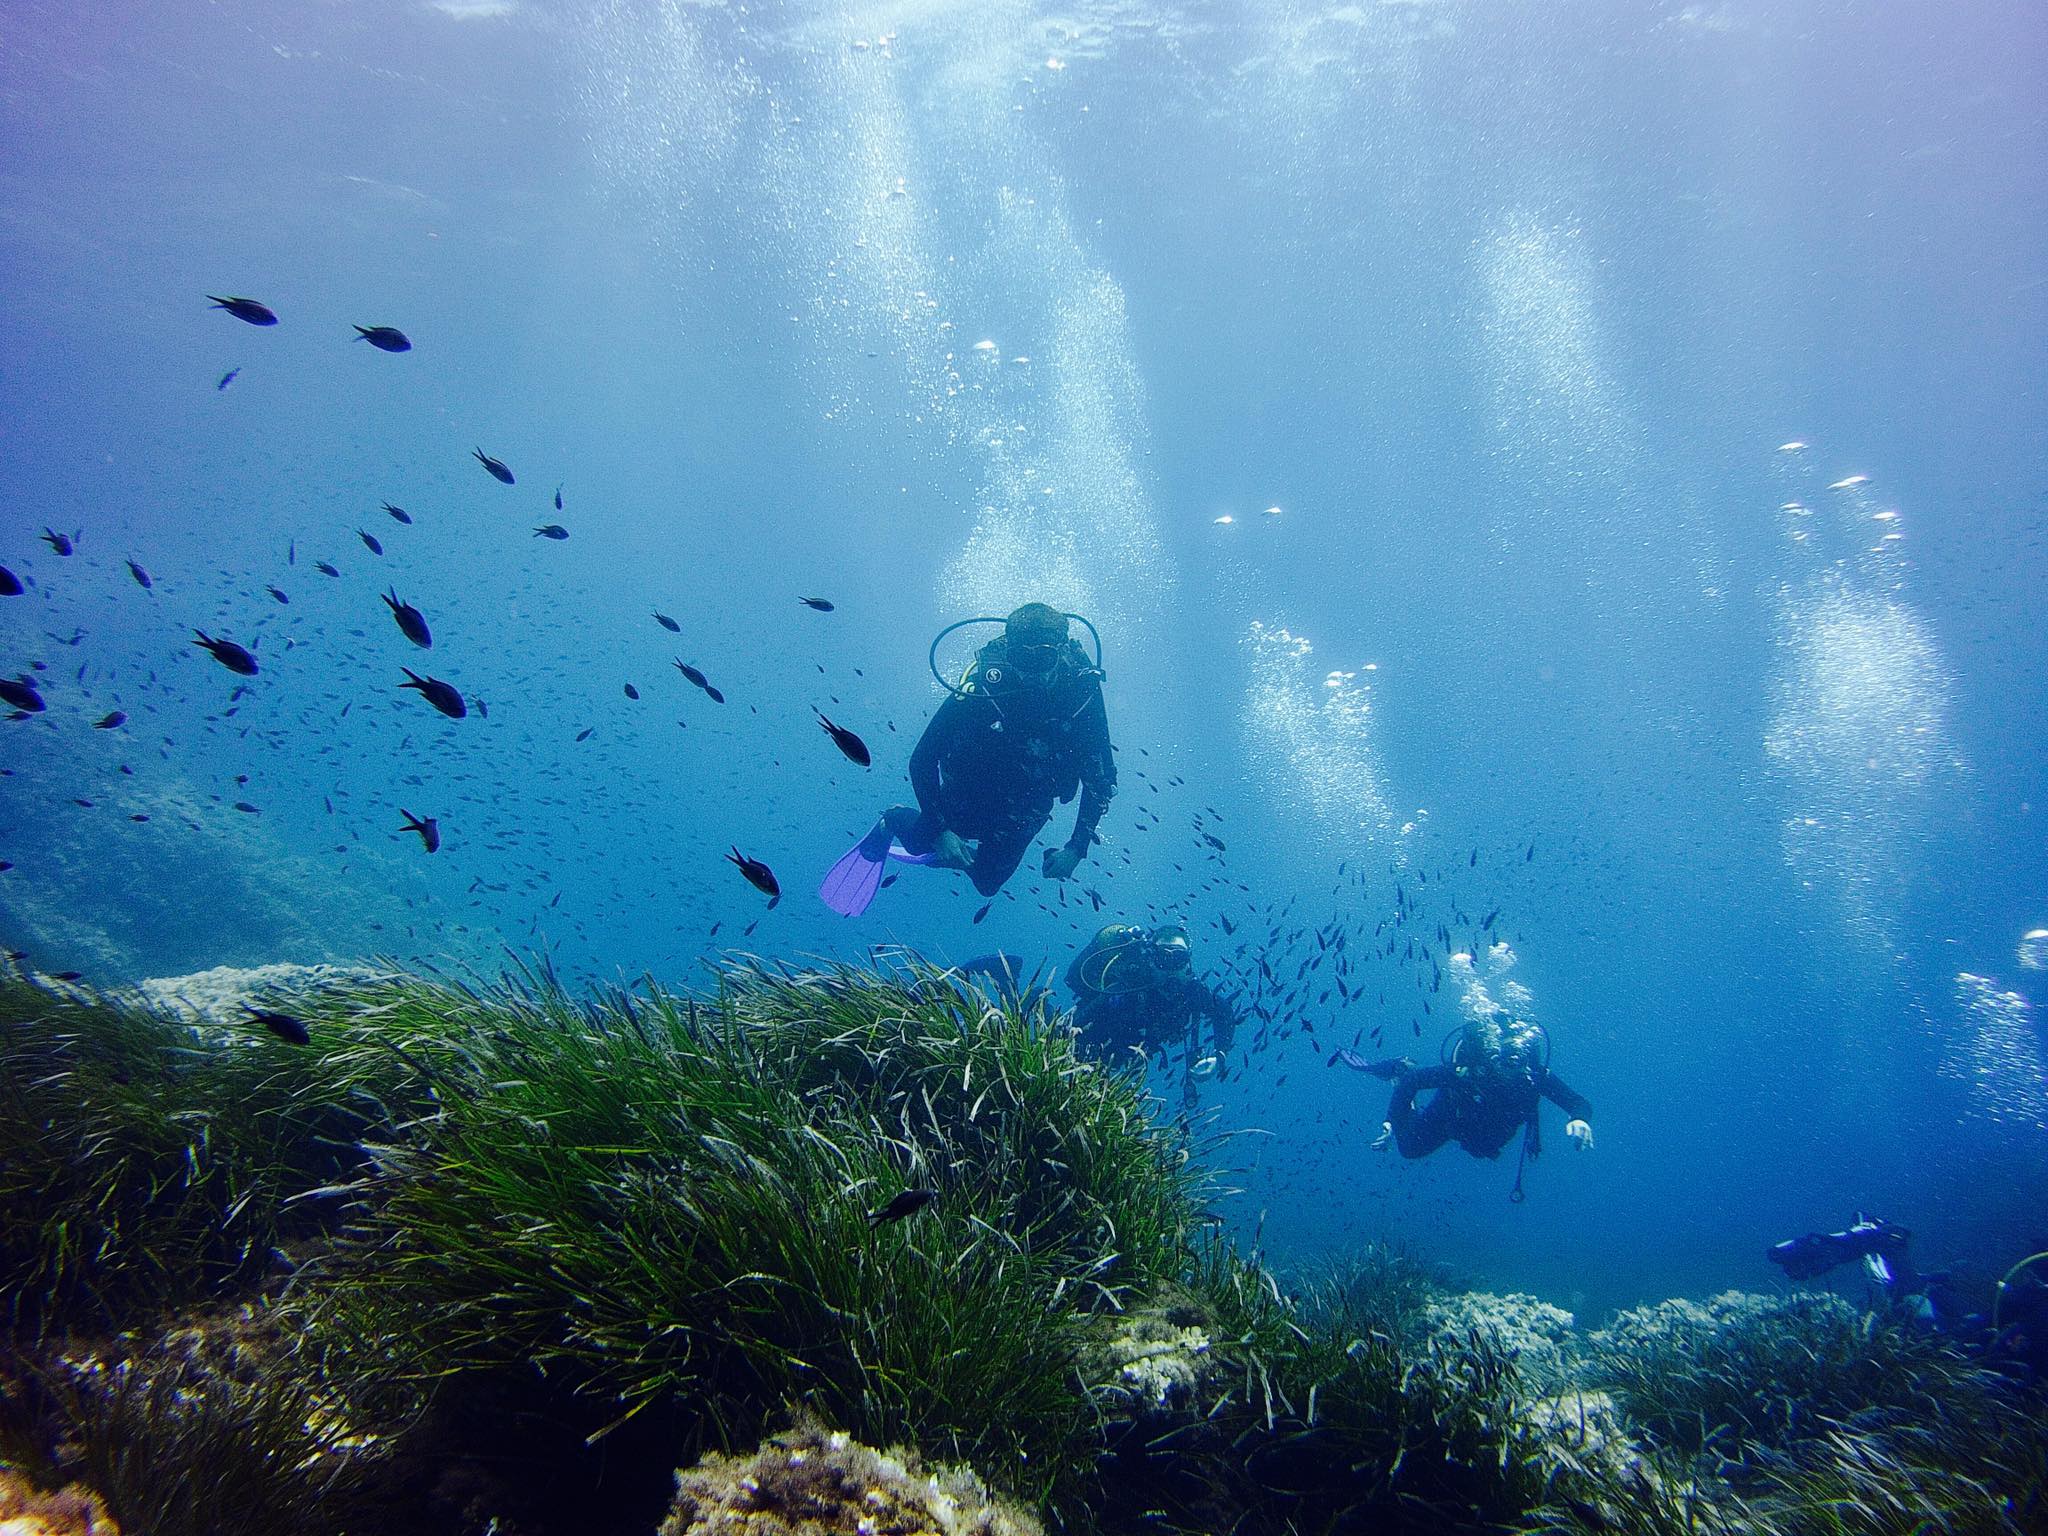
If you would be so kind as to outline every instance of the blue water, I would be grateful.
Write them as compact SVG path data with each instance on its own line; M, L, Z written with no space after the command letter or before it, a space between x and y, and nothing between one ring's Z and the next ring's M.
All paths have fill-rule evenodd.
M952 959L999 947L1060 966L1101 920L1183 917L1209 975L1256 962L1272 920L1372 931L1402 888L1430 917L1490 912L1560 1073L1594 1100L1595 1151L1572 1154L1555 1119L1519 1207L1503 1162L1372 1154L1382 1090L1323 1061L1363 1030L1425 1058L1457 1018L1456 983L1383 956L1353 1008L1305 1000L1321 1039L1277 1036L1203 1091L1243 1191L1218 1207L1284 1262L1376 1237L1589 1313L1647 1296L1769 1285L1766 1243L1870 1209L1914 1227L1920 1260L1989 1267L2048 1242L2044 986L2017 948L2048 916L2048 550L2047 20L2030 4L875 6L229 1L206 7L13 5L0 41L1 562L31 585L0 604L4 671L38 676L49 711L0 730L0 929L35 965L103 980L376 954L484 970L542 955L568 980L691 976L718 949L860 958L878 943ZM1031 859L981 924L964 881L911 870L859 921L835 919L811 895L826 865L906 788L907 752L938 699L925 648L941 624L1034 598L1085 612L1100 626L1124 787L1064 902ZM447 722L397 685L402 665L447 678L490 711ZM246 690L190 642L194 628L252 645L263 669ZM772 912L723 859L731 846L770 863L788 891ZM436 644L416 653L378 599L388 587L426 612ZM866 737L877 765L857 770L817 730L814 706ZM282 320L257 330L207 306L208 293L258 297ZM352 342L351 324L401 326L416 348L398 357ZM440 853L400 830L400 808L441 820ZM717 707L670 666L680 657L729 695ZM477 446L512 465L506 489L468 457Z

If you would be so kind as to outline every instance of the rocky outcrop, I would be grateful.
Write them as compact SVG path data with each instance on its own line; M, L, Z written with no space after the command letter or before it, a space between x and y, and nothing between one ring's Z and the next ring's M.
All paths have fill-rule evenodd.
M1044 1536L1036 1518L993 1498L978 1478L964 1470L924 1471L909 1452L877 1452L844 1435L808 1423L766 1442L750 1457L709 1454L694 1467L677 1473L677 1497L658 1536L954 1536Z

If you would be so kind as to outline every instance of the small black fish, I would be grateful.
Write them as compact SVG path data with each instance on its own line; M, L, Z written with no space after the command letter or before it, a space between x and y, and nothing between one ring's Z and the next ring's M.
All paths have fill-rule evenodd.
M716 687L707 682L703 686L703 691L713 702L721 705L726 702L725 695Z
M680 633L680 625L672 618L655 610L653 616L660 625L667 630L674 633Z
M566 540L569 536L568 530L560 524L547 524L534 528L534 536L557 541Z
M0 699L17 710L28 714L39 713L46 709L45 702L31 681L25 676L18 680L0 679Z
M515 483L514 475L504 462L484 453L480 447L474 450L474 456L493 477L502 483L509 486Z
M338 578L340 574L339 570L326 561L316 562L316 569L322 573L332 578Z
M770 868L765 863L741 854L734 846L726 857L754 887L772 898L780 898L779 883Z
M892 1196L886 1203L866 1215L871 1228L906 1218L934 1204L940 1197L936 1190L925 1188L907 1188Z
M830 612L834 611L835 606L831 601L814 597L799 597L800 603L816 611L823 612Z
M553 505L555 510L559 511L563 510L563 501L562 488L559 484L553 496Z
M248 1008L250 1022L259 1023L279 1038L292 1045L303 1046L310 1044L310 1033L307 1025L301 1020L289 1014L262 1011Z
M19 578L10 570L0 565L0 596L22 595L25 589Z
M132 577L138 585L147 591L153 587L152 579L145 569L131 558L125 562Z
M422 839L426 853L431 854L439 850L441 839L437 818L429 817L424 819L416 818L410 812L400 809L405 822L400 831L417 833Z
M450 718L459 719L466 715L467 709L460 693L451 685L441 680L430 677L423 677L402 666L409 681L398 685L402 689L415 689L438 711Z
M381 504L383 509L396 521L402 524L409 525L413 523L413 518L406 510L386 501Z
M834 723L814 708L821 727L846 758L864 768L871 766L871 755L868 748L858 735Z
M234 802L233 807L236 811L247 814L260 814L259 808L247 800Z
M224 392L237 377L241 371L239 367L230 370L223 374L217 383L216 388L217 392Z
M127 717L125 713L117 710L109 713L94 723L94 728L100 730L111 730L117 728L126 722Z
M290 597L276 586L272 585L267 587L269 594L281 605L289 605Z
M971 920L972 924L978 925L986 918L993 905L992 900L985 903L975 911Z
M46 527L42 537L60 557L70 557L75 551L74 536L68 536L57 532Z
M422 648L431 648L432 640L428 625L417 608L396 598L394 587L383 599L388 605L399 628L409 641Z
M223 309L235 317L255 326L271 326L278 323L278 318L273 311L260 302L242 297L224 297L207 295L215 307Z
M381 556L384 552L380 541L369 532L358 529L359 537L368 549L375 555Z
M197 638L193 643L209 651L221 665L240 676L256 676L259 669L255 657L246 649L235 642L210 638L203 631L194 631Z
M75 970L54 973L51 979L68 983L74 983L83 979L83 973Z
M633 683L627 683L623 685L625 694L630 700L638 700L640 696L639 692Z
M594 727L588 727L578 733L575 738L575 742L580 743L590 738L594 731Z
M410 350L412 345L403 332L393 327L385 326L362 327L358 325L353 327L359 334L357 339L368 342L374 347L387 352L400 353Z

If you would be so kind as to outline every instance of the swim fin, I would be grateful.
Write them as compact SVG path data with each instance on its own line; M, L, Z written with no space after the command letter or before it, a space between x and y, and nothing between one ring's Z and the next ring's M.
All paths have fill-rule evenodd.
M827 905L842 916L859 916L870 905L880 885L892 840L887 824L879 823L834 864L821 883L819 895Z

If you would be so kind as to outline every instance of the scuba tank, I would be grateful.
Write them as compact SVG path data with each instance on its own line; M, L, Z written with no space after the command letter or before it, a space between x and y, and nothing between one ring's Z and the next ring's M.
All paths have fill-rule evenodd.
M1115 923L1100 929L1071 964L1065 980L1078 996L1117 996L1149 988L1154 979L1149 966L1143 963L1143 951L1150 947L1147 931L1133 924Z
M1101 639L1093 623L1082 615L1069 613L1062 616L1085 627L1094 647L1093 659L1077 640L1066 639L1050 676L1031 680L1009 668L1007 637L1000 633L975 651L956 683L939 669L937 650L950 634L969 626L1007 623L1004 618L989 616L959 620L938 631L928 651L928 664L936 680L955 698L987 698L1001 714L1006 697L1014 701L1030 698L1060 699L1072 691L1080 695L1065 718L1077 717L1093 698L1093 689L1075 689L1076 682L1100 685L1104 677Z
M1478 1086L1526 1086L1533 1090L1539 1089L1550 1064L1550 1040L1543 1026L1513 1017L1501 1009L1448 1031L1440 1046L1440 1060Z

